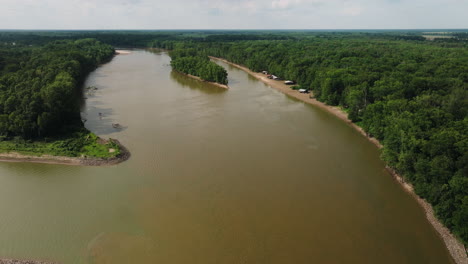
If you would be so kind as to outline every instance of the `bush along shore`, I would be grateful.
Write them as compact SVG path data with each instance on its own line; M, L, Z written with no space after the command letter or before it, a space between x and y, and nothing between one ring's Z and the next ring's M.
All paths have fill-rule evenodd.
M130 156L129 152L118 140L114 139L105 140L96 136L90 132L82 131L84 132L77 132L72 135L59 139L47 139L31 141L16 138L12 140L8 140L0 142L0 161L19 162L29 162L55 164L94 166L114 165L127 160Z

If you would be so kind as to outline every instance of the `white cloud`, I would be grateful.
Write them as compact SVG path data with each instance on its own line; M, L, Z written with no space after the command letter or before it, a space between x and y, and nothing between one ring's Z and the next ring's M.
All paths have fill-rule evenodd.
M290 8L295 6L306 5L312 5L320 3L326 3L326 1L322 0L275 0L271 2L271 7L274 9L285 9ZM334 2L332 1L327 1L330 2Z
M288 8L293 2L297 2L298 1L290 0L276 0L272 2L272 8L279 8L281 9Z
M347 7L343 9L342 9L341 13L345 15L353 16L357 16L361 14L363 10L363 8L359 7Z
M140 29L239 28L304 28L315 29L350 28L468 28L468 17L463 11L468 9L468 1L462 0L273 0L99 0L0 0L0 28L9 29Z

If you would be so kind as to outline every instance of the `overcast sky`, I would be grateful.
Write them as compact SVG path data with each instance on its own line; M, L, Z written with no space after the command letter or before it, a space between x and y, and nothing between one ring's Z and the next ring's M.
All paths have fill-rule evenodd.
M93 0L0 0L0 29L411 29L444 28L468 28L468 0L254 0Z

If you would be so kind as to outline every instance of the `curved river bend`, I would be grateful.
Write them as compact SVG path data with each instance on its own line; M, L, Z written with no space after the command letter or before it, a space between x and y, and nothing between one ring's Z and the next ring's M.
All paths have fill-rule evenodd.
M199 82L171 72L168 54L134 50L130 55L120 55L91 74L85 84L99 87L95 94L89 95L83 108L87 127L101 136L117 138L131 150L132 156L129 161L113 167L79 167L56 165L17 163L0 163L0 257L52 260L64 263L157 263L172 264L305 263L452 263L441 240L427 221L421 208L392 178L385 170L377 149L357 132L329 114L283 95L237 69L221 63L228 70L231 89L227 90ZM113 129L111 123L119 123L124 127L119 130Z

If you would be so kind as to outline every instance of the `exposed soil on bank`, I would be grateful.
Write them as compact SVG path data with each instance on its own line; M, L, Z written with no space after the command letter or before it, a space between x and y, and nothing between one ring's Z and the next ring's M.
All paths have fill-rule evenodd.
M118 55L126 55L131 54L131 51L129 50L123 50L117 49L116 51L115 49L115 54Z
M358 126L348 119L348 114L342 110L338 107L334 106L330 106L313 98L313 94L301 93L295 90L291 90L291 85L284 84L284 81L273 80L267 78L266 74L254 72L244 66L232 63L222 58L210 57L212 59L222 61L229 64L234 66L246 72L275 89L280 91L290 96L312 105L314 105L326 111L331 113L347 123L355 129L365 136L374 144L378 147L382 149L382 146L378 140L374 138L368 136L362 128Z
M312 94L300 93L296 90L292 90L290 85L286 85L283 81L268 79L266 74L251 71L247 67L230 62L224 59L210 56L211 59L218 60L238 68L244 71L273 88L287 95L320 108L334 115L348 124L359 132L380 149L384 146L375 138L371 137L360 127L348 119L348 114L338 107L326 105L326 104L315 99ZM411 194L425 211L426 217L441 237L452 257L457 264L468 264L468 257L464 246L440 221L436 218L432 207L428 202L417 195L414 190L413 186L409 183L405 182L402 176L398 174L391 168L387 167L387 169L394 178L404 189L406 191Z
M114 139L108 139L119 145L120 150L120 154L115 157L109 158L76 157L55 156L49 155L43 155L39 156L27 155L21 154L16 152L0 153L0 161L5 162L27 162L49 164L61 164L65 165L86 166L106 166L115 165L124 161L128 160L130 157L130 153L118 140ZM102 144L106 144L108 141L100 139Z
M208 83L215 86L226 89L229 89L229 86L227 85L222 84L215 82L207 81L200 78L200 77L189 74L188 74L174 70L173 71L178 73L189 77L205 83Z

